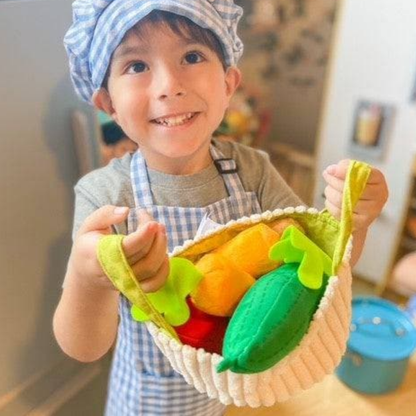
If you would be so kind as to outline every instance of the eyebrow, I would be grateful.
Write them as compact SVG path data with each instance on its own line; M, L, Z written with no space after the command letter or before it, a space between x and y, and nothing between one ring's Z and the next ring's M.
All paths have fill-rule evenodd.
M126 56L133 55L141 55L150 53L150 48L143 46L138 46L120 45L120 47L115 51L113 59L118 60ZM191 45L200 46L207 46L202 43L194 40L184 38L186 39L181 39L181 43L185 46L193 46Z
M123 57L130 55L145 54L149 52L149 48L141 46L140 47L134 46L121 45L116 51L115 51L113 60L117 60Z

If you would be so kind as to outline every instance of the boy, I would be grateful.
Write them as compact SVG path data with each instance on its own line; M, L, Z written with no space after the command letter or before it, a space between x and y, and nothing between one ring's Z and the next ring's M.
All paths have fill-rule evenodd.
M113 228L127 235L123 246L127 259L144 291L151 292L162 286L168 274L167 251L193 237L204 220L220 223L279 207L300 205L299 201L272 167L264 154L236 144L211 141L211 135L220 123L241 76L235 65L242 52L242 45L235 28L243 11L230 0L77 0L74 4L74 23L65 39L75 88L82 97L110 115L140 148L136 153L114 161L109 166L87 175L77 184L73 250L70 257L62 295L54 317L54 331L61 348L69 355L81 361L93 361L103 356L117 339L111 373L106 411L108 415L221 415L224 411L223 405L200 394L176 373L158 349L144 326L132 321L129 302L112 287L100 267L96 257L97 242L102 235L111 233ZM379 213L387 195L383 176L376 170L357 212L355 258L359 255L368 225ZM326 171L328 208L338 215L346 161ZM127 231L123 224L128 219Z

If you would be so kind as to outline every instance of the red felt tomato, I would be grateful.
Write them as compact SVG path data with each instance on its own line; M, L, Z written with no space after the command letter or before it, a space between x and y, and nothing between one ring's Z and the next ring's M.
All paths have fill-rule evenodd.
M229 317L221 317L210 315L196 308L189 296L187 299L187 303L190 308L190 319L184 324L180 326L176 326L175 329L182 343L189 345L195 348L203 348L206 352L221 354L224 336L229 321Z

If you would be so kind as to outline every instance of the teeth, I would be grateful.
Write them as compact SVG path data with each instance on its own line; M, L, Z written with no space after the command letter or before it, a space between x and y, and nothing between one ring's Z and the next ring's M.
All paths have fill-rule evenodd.
M183 115L167 118L159 118L154 120L156 123L162 125L171 127L176 126L182 125L183 124L188 120L193 117L194 113L188 113Z

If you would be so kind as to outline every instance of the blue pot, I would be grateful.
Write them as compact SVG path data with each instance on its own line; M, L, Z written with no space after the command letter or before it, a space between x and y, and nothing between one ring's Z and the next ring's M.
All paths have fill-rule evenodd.
M372 297L358 297L353 300L351 331L347 346L347 351L336 371L337 376L346 384L353 389L367 394L382 394L396 389L402 382L407 369L410 356L416 348L416 330L408 315L400 310L396 305L383 299Z

